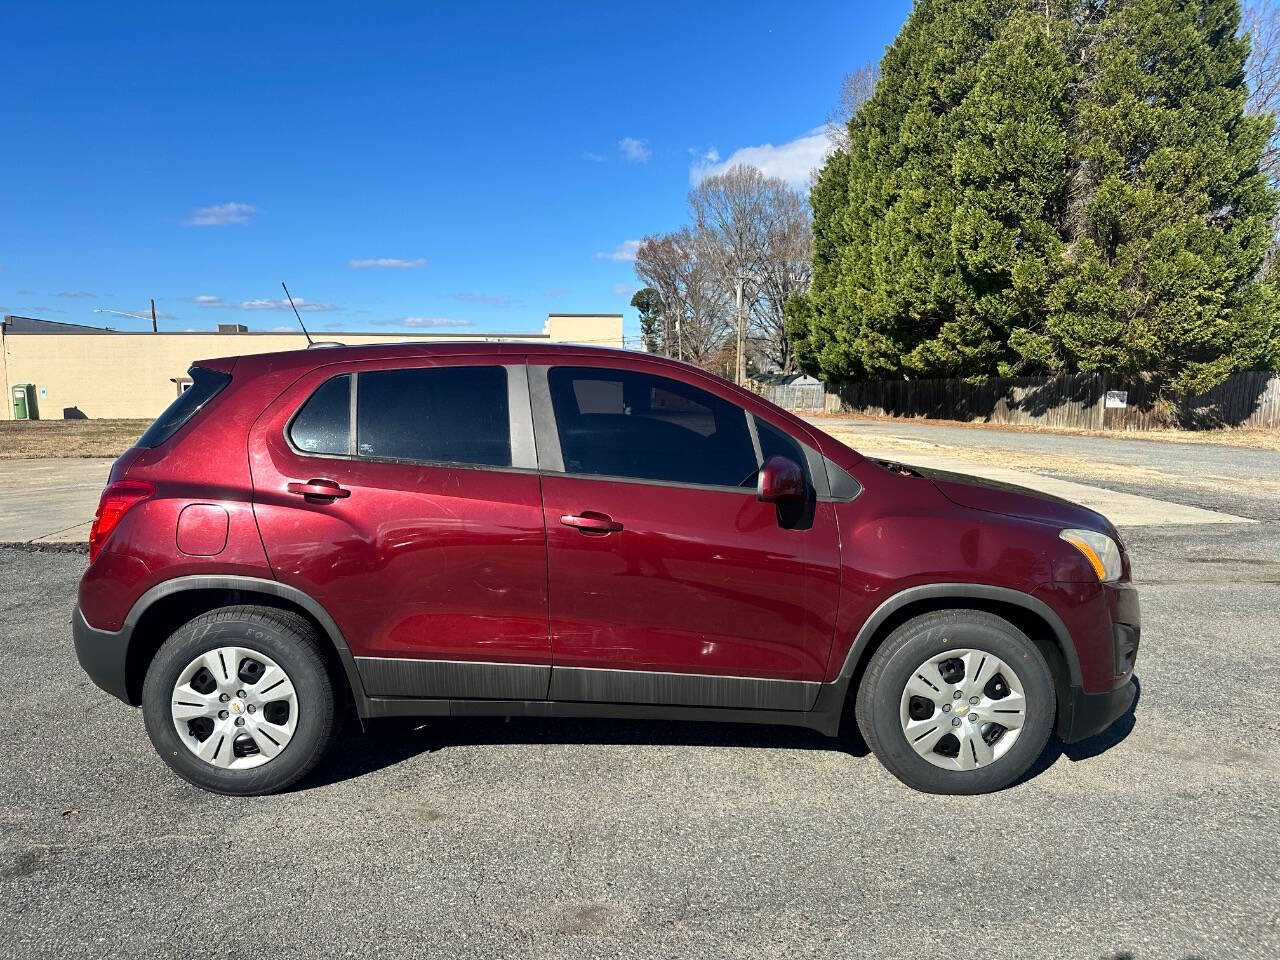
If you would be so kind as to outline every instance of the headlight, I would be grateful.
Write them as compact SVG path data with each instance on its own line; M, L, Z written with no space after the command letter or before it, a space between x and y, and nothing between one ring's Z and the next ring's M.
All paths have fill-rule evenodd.
M1066 529L1061 531L1060 538L1074 546L1087 560L1101 582L1109 582L1118 580L1122 573L1122 561L1119 547L1112 538L1096 531L1081 529Z

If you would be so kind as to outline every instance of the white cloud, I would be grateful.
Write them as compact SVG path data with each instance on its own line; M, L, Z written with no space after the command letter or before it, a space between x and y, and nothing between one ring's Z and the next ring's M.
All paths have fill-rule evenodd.
M625 240L612 251L608 252L596 252L595 259L605 259L617 262L634 262L641 240Z
M833 148L825 127L819 127L791 141L776 145L768 143L762 145L745 147L735 150L726 160L720 161L714 149L690 167L690 184L695 185L707 177L720 174L735 166L742 164L757 167L765 176L779 177L795 188L804 188L809 185L812 171L820 167Z
M62 298L89 299L93 299L97 296L91 292L83 290L70 290L57 292L56 296Z
M595 163L600 163L604 162L605 158L603 155L593 152L585 152L584 157L588 160Z
M205 295L198 295L188 298L188 302L202 308L225 308L233 306L228 303L220 296L204 294Z
M287 299L255 299L241 302L239 306L242 310L250 311L259 310L276 310L291 311L292 309ZM294 298L293 302L299 312L334 312L342 309L332 304L322 303L314 303L301 298Z
M231 202L196 209L184 222L186 226L221 226L246 222L259 211L254 207L248 204L237 202Z
M646 163L651 155L648 141L631 137L624 137L618 142L618 146L624 157L628 162L637 163Z
M616 284L612 287L612 293L616 296L631 296L639 289L633 284L620 283Z
M428 264L425 258L408 259L394 258L370 258L366 259L349 259L349 267L356 269L381 268L411 269L424 267Z

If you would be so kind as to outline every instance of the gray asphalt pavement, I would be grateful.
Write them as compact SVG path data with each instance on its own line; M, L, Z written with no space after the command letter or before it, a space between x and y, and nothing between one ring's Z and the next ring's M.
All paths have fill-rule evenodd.
M6 717L0 795L0 957L184 956L683 957L1273 957L1280 953L1280 720L1274 705L1280 685L1280 524L1141 527L1126 532L1143 587L1144 639L1138 670L1143 689L1134 714L1097 739L1064 749L1054 744L1033 777L993 797L941 798L912 793L884 772L853 735L837 741L793 730L675 723L454 720L381 725L368 735L347 734L317 774L289 795L241 801L204 794L172 776L150 749L139 714L95 689L76 665L66 620L84 556L0 549L0 679Z

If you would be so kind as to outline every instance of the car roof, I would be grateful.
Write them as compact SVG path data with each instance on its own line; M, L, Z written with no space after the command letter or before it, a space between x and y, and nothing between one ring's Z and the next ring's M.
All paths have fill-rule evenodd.
M195 360L194 365L229 371L233 365L242 370L248 367L252 373L288 369L309 369L334 363L370 360L458 356L481 354L499 356L588 357L653 361L682 370L701 370L693 365L663 357L638 351L571 343L533 343L479 340L436 343L408 340L364 345L320 344L304 349Z

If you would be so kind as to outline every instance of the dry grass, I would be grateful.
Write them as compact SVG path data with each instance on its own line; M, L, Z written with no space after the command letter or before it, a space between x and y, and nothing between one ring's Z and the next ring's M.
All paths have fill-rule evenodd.
M1095 430L936 419L891 417L843 414L805 414L819 424L846 422L852 424L860 422L897 423L954 427L986 431L1088 436L1187 444L1212 444L1280 451L1280 429L1246 428L1228 428L1193 431L1174 429L1148 430Z
M12 421L0 423L0 459L34 459L56 457L117 457L134 443L149 424L149 420L117 419L92 419L87 420Z

